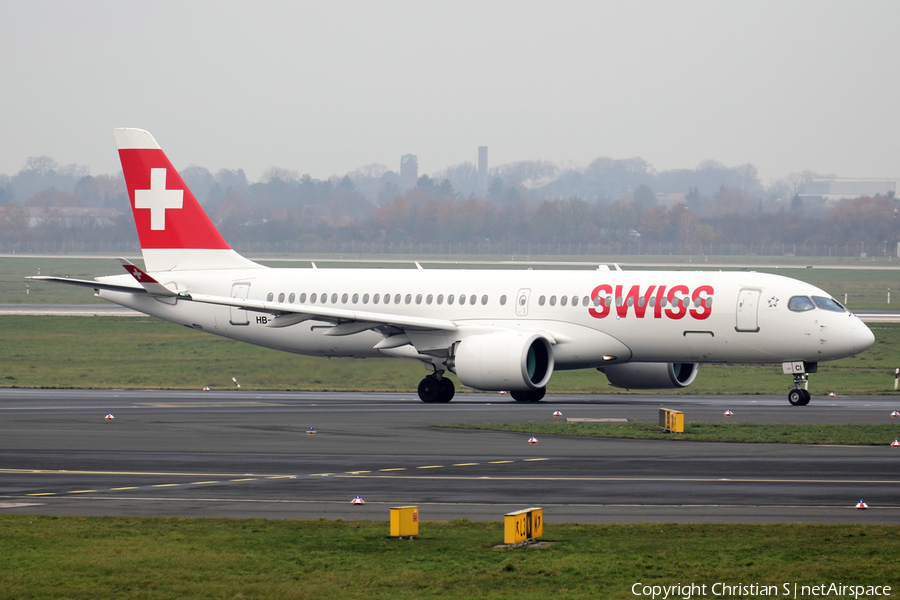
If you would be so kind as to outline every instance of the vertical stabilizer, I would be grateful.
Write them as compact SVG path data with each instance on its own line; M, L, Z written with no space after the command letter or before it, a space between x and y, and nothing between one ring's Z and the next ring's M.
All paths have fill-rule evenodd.
M144 260L146 271L266 268L241 256L229 247L150 133L141 129L117 128L114 132Z

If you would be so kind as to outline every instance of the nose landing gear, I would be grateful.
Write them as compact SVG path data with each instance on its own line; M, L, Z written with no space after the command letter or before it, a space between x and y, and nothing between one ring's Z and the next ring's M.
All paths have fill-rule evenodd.
M793 406L806 406L810 401L811 395L807 388L808 386L808 374L817 372L817 363L813 362L798 361L783 363L783 373L793 375L793 386L788 395L788 401Z

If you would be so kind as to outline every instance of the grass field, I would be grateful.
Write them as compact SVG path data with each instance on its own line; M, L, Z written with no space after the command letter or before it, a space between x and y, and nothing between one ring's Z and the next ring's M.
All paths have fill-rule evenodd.
M417 362L388 359L325 359L295 355L228 340L151 318L20 316L4 316L0 318L0 386L42 388L129 388L200 389L206 385L220 389L233 389L232 377L236 377L245 389L274 390L408 391L413 394L425 371ZM900 324L874 325L875 347L856 357L819 365L819 373L810 377L812 394L893 393L893 369L900 365ZM695 383L686 389L655 392L662 394L786 394L791 378L782 374L780 365L768 366L703 365ZM594 370L556 372L547 388L550 393L582 393L603 394L627 392L609 386L604 376Z
M110 258L20 257L0 257L0 303L79 304L99 302L90 291L57 284L25 281L25 277L40 274L92 279L96 276L124 273L119 264ZM887 289L895 290L894 307L900 302L900 270L830 269L825 265L810 269L790 263L775 267L763 265L778 265L781 261L768 257L735 257L759 262L755 270L779 274L811 283L820 287L842 302L846 293L849 307L854 310L890 309L892 305L887 304ZM421 262L428 268L529 268L525 265L492 265L465 263L473 257L445 257L442 264L429 264L426 259ZM410 258L408 263L329 262L325 259L314 258L318 266L323 268L378 267L415 268L413 261L420 258ZM651 260L659 262L683 262L677 269L690 270L706 268L703 263L687 263L687 257L639 257L639 264ZM261 263L277 268L294 267L309 267L310 260L280 260L276 261L261 259ZM835 260L833 264L869 265L868 261L857 259ZM590 257L559 257L565 260L585 261ZM561 268L556 266L534 264L534 268ZM582 265L572 265L568 268L595 268ZM888 265L893 264L881 259L876 264ZM488 259L500 261L504 258L495 256ZM136 264L142 264L141 260L135 259ZM635 269L647 268L635 265ZM598 258L599 263L608 263ZM457 266L455 258L461 260Z
M891 595L896 594L900 528L887 526L656 524L622 525L546 524L543 540L559 542L545 549L493 549L503 538L502 523L428 522L426 513L415 541L389 539L387 522L128 518L70 518L0 515L0 598L126 598L157 599L200 598L565 598L633 598L632 585L706 584L708 598L714 583L776 585L780 596L785 583L811 586L832 583L891 586Z
M585 437L721 442L862 445L887 445L900 436L900 423L871 424L771 424L730 422L714 423L689 422L684 424L684 433L668 433L661 429L657 423L568 423L563 421L547 422L531 422L522 423L500 423L437 425L439 427L518 432L536 435L546 434Z

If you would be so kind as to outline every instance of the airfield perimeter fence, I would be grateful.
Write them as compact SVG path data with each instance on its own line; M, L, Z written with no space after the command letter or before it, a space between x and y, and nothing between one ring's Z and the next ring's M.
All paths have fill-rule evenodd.
M695 244L628 242L589 243L486 242L401 242L397 243L369 242L343 242L263 241L259 242L237 242L231 246L240 253L249 255L282 254L306 256L321 255L353 257L358 255L447 256L487 256L505 259L550 256L734 256L841 257L896 257L892 243L870 247L860 243L847 245L799 244L772 243L768 244ZM68 242L51 241L13 242L0 240L0 254L102 254L137 254L141 251L137 242L82 241Z

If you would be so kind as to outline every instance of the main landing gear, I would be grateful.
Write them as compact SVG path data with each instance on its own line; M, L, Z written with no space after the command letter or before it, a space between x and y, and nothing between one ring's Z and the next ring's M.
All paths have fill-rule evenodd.
M808 374L817 372L817 363L813 362L798 361L796 362L787 362L783 363L783 373L793 375L793 385L788 394L788 401L793 406L804 406L810 403L811 395L807 388L809 379Z
M538 402L543 398L546 392L546 386L535 390L521 391L514 391L509 394L518 402Z
M422 402L429 403L434 403L438 402L443 403L450 402L455 393L455 388L453 383L450 379L443 377L438 371L435 374L427 376L421 380L418 386L418 394Z

